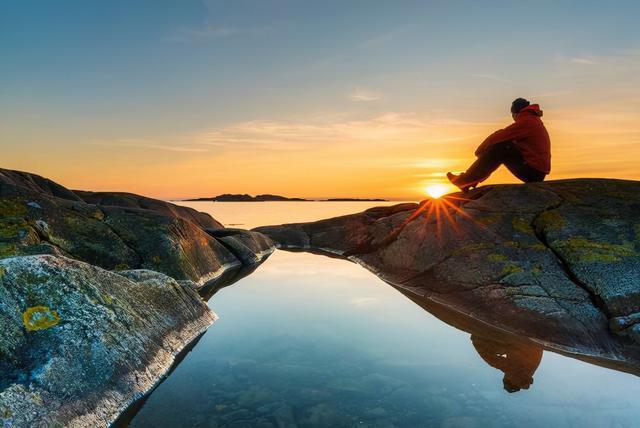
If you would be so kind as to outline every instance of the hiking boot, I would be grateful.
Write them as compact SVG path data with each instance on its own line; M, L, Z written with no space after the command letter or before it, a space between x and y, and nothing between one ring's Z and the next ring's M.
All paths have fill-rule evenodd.
M464 173L457 175L451 172L447 172L447 177L451 183L458 187L461 191L466 193L468 191L472 188L476 188L479 184L481 180L469 181L465 179L465 175Z

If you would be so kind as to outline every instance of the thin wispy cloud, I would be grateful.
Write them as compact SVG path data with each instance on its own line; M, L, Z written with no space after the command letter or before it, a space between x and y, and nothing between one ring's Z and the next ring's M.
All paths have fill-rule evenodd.
M376 92L370 91L360 87L356 87L349 95L348 97L351 101L362 102L367 102L381 100L382 96Z
M504 83L506 84L511 83L511 81L491 74L486 74L474 73L469 75L469 76L473 77L492 81L500 83Z
M191 141L195 144L209 145L229 149L255 148L275 150L303 150L313 145L346 144L408 144L422 142L426 144L432 143L449 144L458 142L470 135L478 134L469 130L487 125L482 123L454 120L444 117L413 113L388 112L368 119L358 120L350 120L322 121L318 120L296 121L257 120L237 123L182 138L186 141Z
M579 57L572 57L574 58L570 58L570 62L575 63L573 64L588 65L594 65L599 63L591 59Z
M118 139L114 140L96 140L89 143L91 145L109 147L117 147L122 149L131 148L138 149L157 150L182 153L204 153L210 151L209 148L201 146L177 144L176 143L168 144L159 144L140 139Z

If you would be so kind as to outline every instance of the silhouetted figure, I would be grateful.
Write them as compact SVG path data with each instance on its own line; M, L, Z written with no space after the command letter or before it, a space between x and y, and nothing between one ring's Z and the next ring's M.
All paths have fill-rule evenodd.
M498 341L488 338L472 335L471 340L476 350L483 360L488 364L504 373L503 383L504 389L511 393L516 392L522 389L528 389L533 382L533 375L540 364L543 352L542 348L536 345L513 342L506 342Z
M548 133L541 119L543 113L537 104L531 104L523 98L518 98L512 102L511 111L515 123L490 135L477 149L475 153L477 160L471 165L467 171L457 176L450 172L446 175L452 183L464 191L476 186L481 182L487 179L502 163L517 177L524 182L536 182L543 181L545 177L550 171L550 141Z

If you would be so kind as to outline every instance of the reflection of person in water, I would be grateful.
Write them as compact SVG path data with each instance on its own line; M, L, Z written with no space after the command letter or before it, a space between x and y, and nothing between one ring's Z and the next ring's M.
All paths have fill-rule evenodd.
M487 364L503 372L504 376L503 381L504 389L511 393L516 392L522 389L528 389L533 382L533 376L541 361L543 351L541 347L530 344L497 341L489 338L472 335L471 340L477 352Z

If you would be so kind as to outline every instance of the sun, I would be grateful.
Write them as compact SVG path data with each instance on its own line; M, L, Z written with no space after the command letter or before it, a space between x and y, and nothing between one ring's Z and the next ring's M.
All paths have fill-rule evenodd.
M437 199L444 195L449 191L449 187L448 186L444 184L438 183L439 184L434 184L430 185L425 188L426 193L432 198Z

